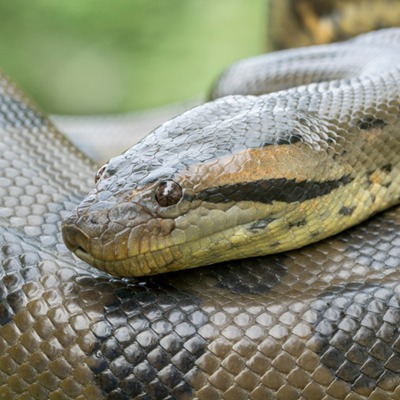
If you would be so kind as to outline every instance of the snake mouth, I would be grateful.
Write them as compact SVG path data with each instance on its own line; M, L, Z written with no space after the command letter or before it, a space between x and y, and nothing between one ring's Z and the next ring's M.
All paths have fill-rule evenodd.
M64 242L67 248L73 253L80 259L90 265L95 267L96 261L94 256L90 254L88 250L90 245L90 240L89 236L80 229L74 224L68 225L62 225L62 234Z
M65 245L78 258L91 266L115 276L123 276L118 274L114 267L115 263L115 260L106 260L97 258L90 252L91 248L91 240L88 234L83 231L76 224L64 224L62 227L62 234ZM126 272L122 275L125 276Z
M78 246L73 252L77 257L88 264L92 266L95 265L95 258L85 250L81 247Z
M90 244L90 237L75 225L64 225L62 228L62 234L64 242L67 248L77 256L81 259L89 263L95 258L91 255L88 251Z

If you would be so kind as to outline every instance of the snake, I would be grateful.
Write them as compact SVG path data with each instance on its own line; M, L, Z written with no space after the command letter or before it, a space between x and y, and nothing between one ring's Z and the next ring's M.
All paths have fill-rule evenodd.
M348 44L261 57L240 62L233 66L221 77L212 94L216 100L194 109L163 125L120 156L113 158L97 172L95 188L65 221L63 227L64 240L68 248L89 264L118 276L142 276L213 264L233 259L264 255L294 249L335 234L398 202L400 195L399 167L397 162L399 147L397 61L392 49L386 49L381 35L375 34ZM384 50L369 54L376 39ZM382 37L395 42L396 34L385 33ZM357 68L354 60L365 60ZM342 61L334 63L332 53ZM380 90L384 78L385 90ZM326 64L333 64L334 71Z
M223 73L211 96L218 98L168 121L136 145L100 168L83 154L53 126L43 112L4 75L0 75L0 259L0 399L14 399L394 399L400 395L400 270L399 172L400 82L400 29L390 29L370 33L347 42L279 52L239 62Z
M379 29L400 26L400 8L397 0L381 0L377 1L365 0L270 0L268 10L267 39L270 49L276 50L317 44L321 44L345 40L360 34Z

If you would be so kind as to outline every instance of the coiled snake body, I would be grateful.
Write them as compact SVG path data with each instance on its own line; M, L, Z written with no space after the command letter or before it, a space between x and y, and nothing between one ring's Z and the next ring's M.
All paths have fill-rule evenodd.
M114 279L76 259L63 245L60 229L61 218L65 218L63 234L69 247L85 260L114 273L136 275L177 269L282 250L331 235L399 201L400 99L400 30L387 30L366 35L347 43L284 52L244 62L227 70L213 95L235 94L197 108L165 124L128 152L110 161L99 173L96 190L77 208L83 194L90 188L94 166L51 126L45 117L3 76L1 83L0 254L2 265L0 316L0 398L67 399L130 398L147 399L387 399L400 397L399 279L400 247L400 221L396 207L336 236L297 250L280 254L225 262L215 266L137 279ZM261 97L244 97L239 94L257 94L267 86L272 93Z

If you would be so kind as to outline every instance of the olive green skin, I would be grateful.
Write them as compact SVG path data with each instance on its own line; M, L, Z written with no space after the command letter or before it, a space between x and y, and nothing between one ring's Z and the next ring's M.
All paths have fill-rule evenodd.
M137 279L114 279L79 260L66 249L61 236L61 222L80 202L93 185L93 173L98 167L65 139L46 118L5 76L0 81L0 258L2 265L0 315L0 398L11 399L344 399L394 399L400 391L399 373L400 213L396 207L338 235L295 251L282 254L227 262L220 265Z
M274 0L270 0L268 11L267 38L269 50L276 50L342 41L361 34L380 29L400 26L400 3L396 0Z

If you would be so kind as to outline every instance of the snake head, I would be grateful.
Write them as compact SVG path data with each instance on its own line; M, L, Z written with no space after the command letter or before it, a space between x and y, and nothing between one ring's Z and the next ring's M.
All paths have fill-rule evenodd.
M316 200L350 181L344 171L337 167L328 147L326 138L315 139L312 116L280 108L273 102L250 96L228 96L193 109L164 124L123 154L110 160L96 175L95 187L63 223L62 232L67 247L83 260L114 275L127 276L141 276L212 264L234 258L240 258L281 251L291 247L302 245L315 229L308 224L308 214L325 211L325 204L317 206Z

